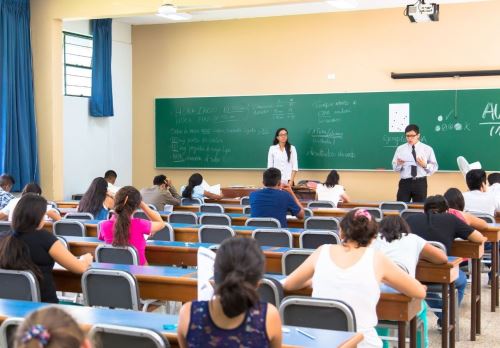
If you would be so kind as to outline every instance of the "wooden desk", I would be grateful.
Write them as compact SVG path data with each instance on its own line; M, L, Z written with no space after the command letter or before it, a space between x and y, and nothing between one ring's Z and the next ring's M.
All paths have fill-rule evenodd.
M191 301L197 298L197 285L196 272L180 268L152 266L137 266L93 263L92 267L127 271L133 274L137 279L139 286L141 298L154 298L160 300L165 300L186 302ZM406 326L406 321L410 321L410 326L413 333L409 337L415 341L416 333L416 314L420 311L421 305L421 300L413 299L401 294L395 293L382 292L377 308L377 315L380 320L391 320L401 322L400 327L402 331ZM81 292L81 275L75 274L63 269L54 269L53 274L57 291ZM304 294L304 290L289 294ZM404 347L404 340L400 343L400 347Z
M491 312L495 312L498 305L499 307L499 294L498 263L498 247L500 239L500 224L489 224L486 230L479 231L487 238L488 242L492 242L492 249L491 253L492 257L491 268L492 277L491 288Z
M475 341L476 335L481 333L481 301L480 268L480 260L484 253L484 245L467 241L455 240L452 245L452 249L449 255L466 258L470 258L472 263L471 282L471 320L470 337L471 341Z
M58 208L77 208L79 201L56 201L56 203L58 206Z
M86 334L94 324L107 324L124 326L129 327L137 327L155 330L160 333L168 340L172 347L178 347L178 342L176 328L178 321L178 316L174 315L155 313L148 313L136 311L75 306L67 305L56 305L72 315L78 322ZM312 334L316 338L314 342L323 346L330 345L341 347L353 347L363 339L362 335L352 332L343 332L339 331L305 328L306 331ZM50 304L0 299L0 323L9 318L25 318L29 313L47 306L54 306ZM308 346L311 342L309 338L303 335L298 333L295 326L283 326L289 329L288 333L283 332L283 346L287 347ZM172 327L168 331L164 327Z
M350 202L339 202L338 207L341 208L348 208L367 207L374 207L378 208L381 202L379 201L354 201ZM407 203L408 208L411 209L423 209L423 203Z
M243 197L248 196L253 192L262 188L259 187L225 187L220 189L225 199L230 198L239 198ZM315 199L315 191L312 190L306 187L300 186L293 186L293 190L298 199L310 201Z
M354 208L347 208L344 207L340 208L313 208L312 210L315 217L317 216L334 217L339 218L343 218L347 213L353 209ZM384 216L396 216L400 214L399 211L393 210L384 210L383 213Z

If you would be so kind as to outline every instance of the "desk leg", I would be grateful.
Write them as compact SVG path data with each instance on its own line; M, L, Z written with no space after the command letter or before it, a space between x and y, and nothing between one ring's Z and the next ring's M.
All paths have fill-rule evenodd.
M417 316L416 316L410 320L410 348L416 348L417 340L416 341L417 329ZM421 337L421 341L422 340L425 338Z
M406 322L404 321L398 321L398 348L405 348L406 344Z
M492 276L491 283L491 312L495 312L496 310L496 306L498 306L498 241L492 243L492 261L491 272Z
M480 279L481 275L481 265L480 263L481 259L479 258L480 259L476 259L477 264L476 269L476 301L476 334L481 334L481 283Z
M472 259L472 263L471 286L471 320L470 337L471 341L475 341L476 337L477 313L477 282L476 278L479 270L478 267L478 259Z
M449 288L448 284L442 284L442 319L442 348L447 348L448 346L449 340L448 342L449 334Z
M456 321L455 304L457 300L455 294L455 286L454 282L450 284L449 285L449 300L450 328L449 336L450 348L455 348L456 334L457 334L456 327Z

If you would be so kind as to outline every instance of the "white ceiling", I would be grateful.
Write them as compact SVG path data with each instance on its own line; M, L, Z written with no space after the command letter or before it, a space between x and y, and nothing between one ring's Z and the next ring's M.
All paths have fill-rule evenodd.
M193 0L192 6L182 9L181 7L177 12L186 12L192 15L191 20L175 21L161 17L154 14L131 17L125 17L117 18L118 21L135 25L166 24L172 23L206 21L225 20L247 18L281 16L346 11L353 11L389 8L401 8L401 12L409 4L415 3L418 0L346 0L349 1L355 1L356 5L355 9L343 10L336 8L324 1L292 2L292 3L263 6L232 8L231 7L221 8L216 5L210 7L196 8L196 0ZM441 4L460 3L467 3L492 0L428 0L427 3L437 3ZM175 1L165 0L165 3L175 3Z

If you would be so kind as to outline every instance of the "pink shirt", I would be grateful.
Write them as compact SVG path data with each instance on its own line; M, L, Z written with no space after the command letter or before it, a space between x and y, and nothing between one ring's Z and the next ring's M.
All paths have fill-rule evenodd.
M146 243L144 235L149 235L151 230L151 221L138 218L132 218L129 229L129 244L137 249L139 256L139 264L144 265L147 261L145 255L145 251ZM113 216L111 220L107 220L102 223L100 228L99 239L105 241L106 244L112 244L114 235L113 232L114 224L117 218Z
M458 210L451 208L449 210L448 208L448 213L457 217L464 222L466 222L465 218L464 217L462 212Z

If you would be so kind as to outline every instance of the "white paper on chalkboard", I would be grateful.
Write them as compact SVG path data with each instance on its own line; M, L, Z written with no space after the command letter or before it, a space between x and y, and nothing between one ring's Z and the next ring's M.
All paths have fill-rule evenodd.
M410 107L409 103L401 103L397 104L389 104L389 132L404 132L405 128L410 122Z

